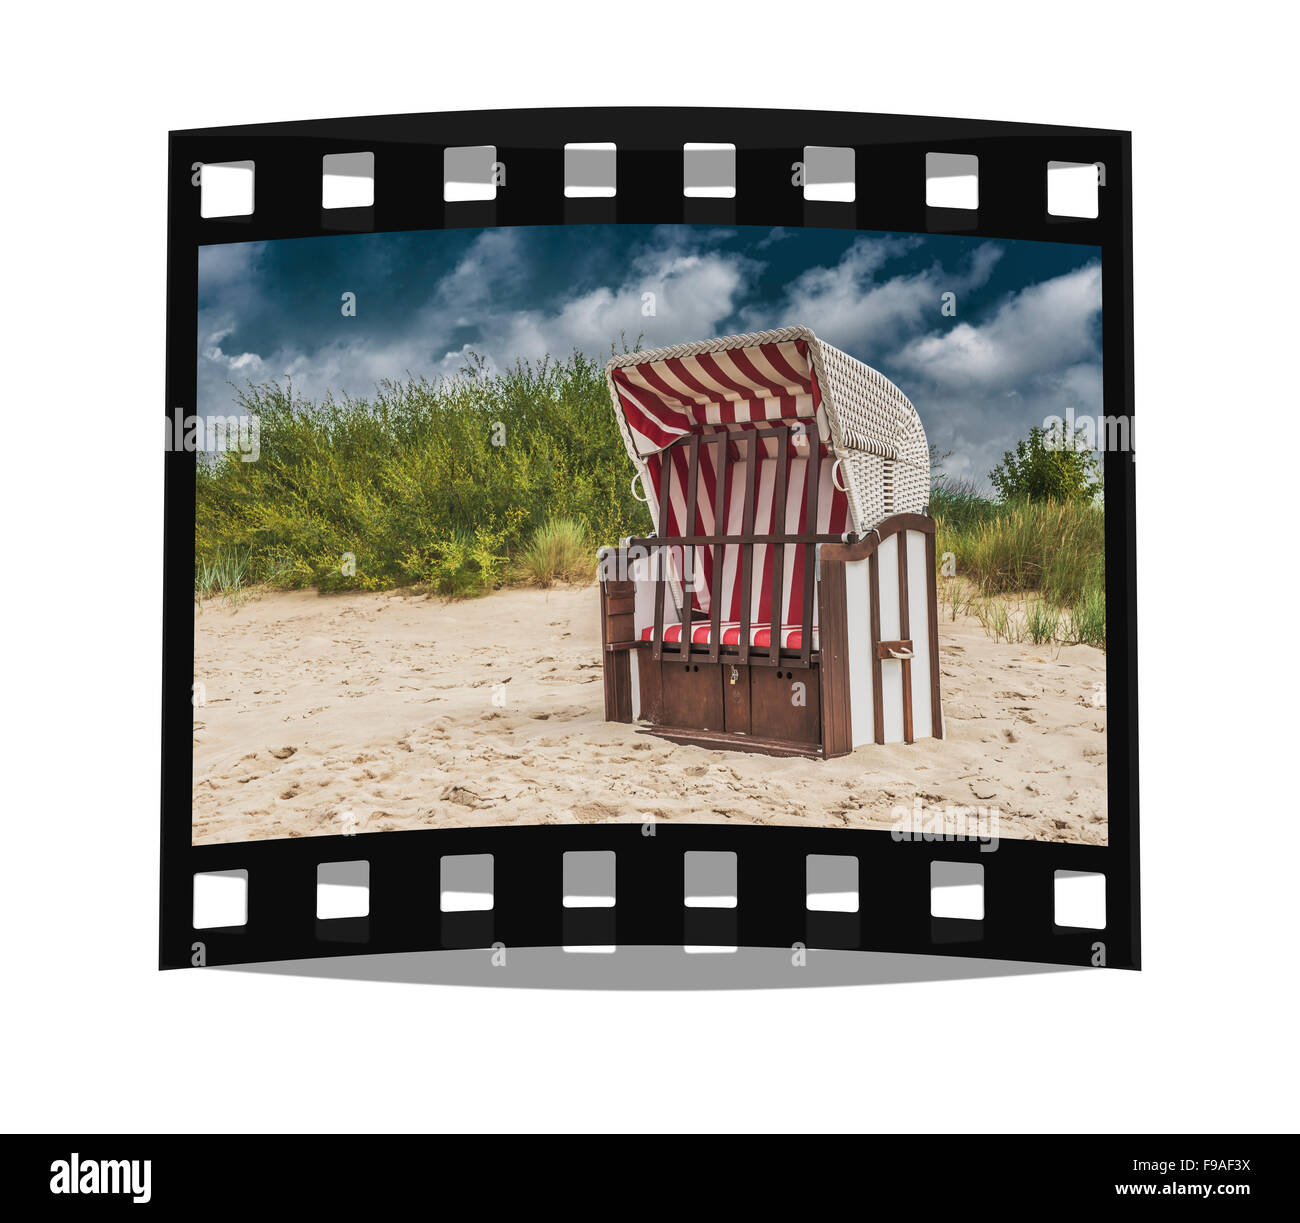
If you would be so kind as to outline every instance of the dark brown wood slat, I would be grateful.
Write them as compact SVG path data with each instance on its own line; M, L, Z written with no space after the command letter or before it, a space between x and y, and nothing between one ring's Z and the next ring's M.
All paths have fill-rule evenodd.
M938 738L943 737L940 691L938 621L937 610L937 587L935 534L932 527L925 537L926 541L928 641L930 662L931 716L932 736Z
M663 653L664 603L668 577L668 554L663 542L668 536L672 452L675 443L662 451L660 457L660 499L658 523L658 546L651 554L652 560L657 562L652 568L652 579L655 583L655 614L652 638L652 658L656 663L660 661Z
M713 581L711 595L711 612L709 657L715 663L719 658L721 613L723 582L722 576L725 563L726 545L716 545L712 546ZM729 438L724 434L720 434L717 441L718 455L715 465L714 534L725 538L727 499L725 495L729 460Z
M618 627L618 617L610 614L609 609L612 601L608 595L608 585L601 582L602 630L602 644L604 648L602 659L602 672L604 695L605 717L607 721L629 722L633 720L631 692L630 658L626 653L611 655L611 646L619 640L612 635ZM629 615L628 631L631 626Z
M751 720L751 696L750 683L752 670L749 666L741 667L723 655L721 671L724 709L724 731L749 735L752 731Z
M813 618L816 572L816 545L802 544L795 545L804 550L803 599L801 626L801 660L805 666L810 662L813 636ZM818 524L820 468L819 441L815 417L808 424L809 455L806 466L806 507L805 522L807 530L816 533Z
M847 612L846 569L842 563L827 563L823 561L819 577L820 643L819 647L822 705L822 754L828 758L845 755L852 751L851 703L849 688L849 654Z
M606 615L606 633L608 641L622 643L635 641L634 614L630 612L617 615L610 614Z
M818 758L822 754L820 745L783 740L770 740L746 734L721 732L664 726L641 728L637 733L659 737L680 745L692 745L714 750L733 750L774 756Z
M752 613L754 544L753 539L758 474L760 463L760 440L756 433L747 438L747 454L746 491L742 525L741 562L740 584L742 605L738 643L740 664L747 664L749 659L751 618Z
M687 584L687 545L682 545L683 575L681 650L686 657L693 653L692 628L696 550L694 545L690 545L690 561L689 570L692 580ZM687 486L687 503L683 537L696 535L699 464L700 434L691 434L689 440L689 452Z
M908 581L907 531L902 531L896 537L898 574L900 639L910 640L910 613ZM914 742L911 684L911 658L901 658L900 662L902 682L903 722L904 743L910 744Z
M772 568L770 592L769 639L769 665L776 666L780 661L780 647L784 581L785 546L783 542L774 542L770 545L772 558ZM787 525L785 516L788 476L788 452L790 431L789 426L780 426L775 432L777 447L777 469L773 500L773 527L775 535L782 536Z
M633 662L638 668L638 680L640 700L639 720L653 725L663 723L662 678L664 666L653 661L648 650L634 651Z
M880 642L880 617L879 558L878 551L873 550L868 557L869 575L870 633L873 699L873 729L874 741L878 744L884 744L884 726L882 680L882 667L878 649Z
M726 544L735 544L746 540L758 544L777 542L788 545L801 544L838 544L843 546L842 536L834 534L744 534L732 535L694 535L673 537L674 545L712 546ZM629 546L652 544L658 541L647 541L632 537L629 541Z

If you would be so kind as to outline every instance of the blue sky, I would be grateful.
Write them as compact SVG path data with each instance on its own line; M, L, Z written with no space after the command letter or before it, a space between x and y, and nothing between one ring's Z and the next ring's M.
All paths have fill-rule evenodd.
M987 471L1016 440L1048 416L1101 414L1101 252L1090 247L937 236L806 229L602 226L440 231L340 236L206 247L199 250L198 413L229 412L236 385L292 378L296 396L368 395L382 378L454 375L475 351L497 366L580 350L603 359L622 336L648 347L800 323L893 379L915 403L932 442L952 453L943 470L987 488ZM342 294L356 294L356 317L342 315ZM945 293L956 294L954 317L941 312ZM646 293L654 294L654 315L643 314Z

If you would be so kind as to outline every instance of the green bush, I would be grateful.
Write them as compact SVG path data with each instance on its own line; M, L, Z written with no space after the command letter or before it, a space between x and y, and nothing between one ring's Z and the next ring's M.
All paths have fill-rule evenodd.
M380 589L417 582L447 595L473 595L499 587L554 519L581 524L591 570L596 547L651 530L648 510L630 494L631 471L614 418L602 366L578 353L567 362L521 363L499 375L485 374L480 364L451 380L384 382L372 398L304 401L280 384L252 385L238 395L240 409L260 418L260 455L246 464L234 450L200 463L196 495L196 575L227 554L246 558L246 583L326 589ZM561 568L576 575L581 567L569 558Z
M1081 429L1068 438L1063 425L1052 429L1034 426L1026 438L1019 440L1014 451L1005 451L1003 459L990 473L990 478L1002 501L1071 501L1092 499L1099 477L1096 460L1092 451L1080 445Z

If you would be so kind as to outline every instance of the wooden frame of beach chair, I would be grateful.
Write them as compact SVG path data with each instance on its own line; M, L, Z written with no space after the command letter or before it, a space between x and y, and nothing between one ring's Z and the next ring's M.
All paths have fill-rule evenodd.
M778 755L841 756L859 746L942 737L933 520L928 516L929 458L924 428L908 398L884 376L820 340L806 327L790 327L615 357L607 365L607 380L619 427L654 521L654 534L602 550L599 557L606 719L644 723L646 730L674 741Z

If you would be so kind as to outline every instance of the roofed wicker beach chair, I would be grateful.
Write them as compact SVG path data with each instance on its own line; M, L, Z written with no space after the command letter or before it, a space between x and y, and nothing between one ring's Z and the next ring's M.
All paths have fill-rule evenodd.
M672 741L781 755L841 756L860 745L942 737L933 522L927 511L930 478L928 444L919 416L905 395L884 376L798 326L628 354L610 360L606 373L615 414L655 531L599 553L606 719L636 723Z

